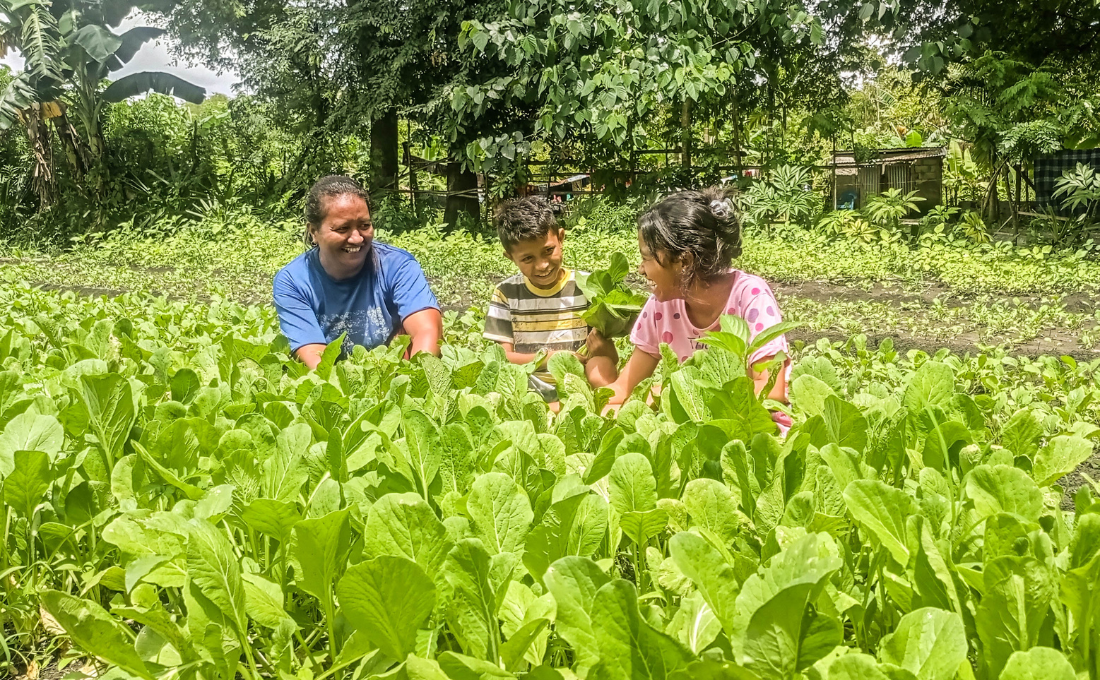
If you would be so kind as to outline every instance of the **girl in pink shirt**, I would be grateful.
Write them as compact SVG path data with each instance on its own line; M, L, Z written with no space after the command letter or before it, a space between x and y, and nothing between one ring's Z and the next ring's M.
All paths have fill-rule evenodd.
M753 336L781 321L780 311L770 287L760 277L731 268L731 261L741 254L741 238L739 222L723 189L714 188L703 191L682 191L666 197L640 216L638 233L642 262L639 271L648 279L651 294L629 337L636 348L612 388L617 392L610 403L622 403L638 383L651 375L660 362L660 343L667 343L682 362L703 346L698 340L708 331L719 329L719 318L725 314L739 315L747 322ZM778 336L748 358L751 365L771 359L780 351L788 352L785 336ZM768 397L786 403L790 364L789 360ZM767 372L750 371L758 391L769 381ZM786 426L785 414L776 414L777 422Z

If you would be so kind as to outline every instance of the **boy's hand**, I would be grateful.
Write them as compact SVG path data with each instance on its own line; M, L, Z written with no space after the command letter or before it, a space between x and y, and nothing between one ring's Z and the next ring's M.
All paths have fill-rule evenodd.
M617 351L613 341L603 335L597 329L591 329L587 336L586 343L588 357L599 356L617 356Z

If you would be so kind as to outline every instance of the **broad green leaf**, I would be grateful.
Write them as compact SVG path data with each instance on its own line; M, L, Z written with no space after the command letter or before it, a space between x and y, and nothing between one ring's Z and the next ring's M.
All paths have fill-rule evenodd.
M1076 680L1077 676L1071 664L1062 653L1049 647L1035 647L1025 652L1013 652L1000 675L998 680Z
M507 670L512 671L520 670L524 663L524 658L528 650L538 639L551 622L545 618L539 618L528 622L512 635L501 647L500 654L502 662Z
M16 451L40 451L47 454L51 460L55 460L64 443L64 429L54 416L25 412L14 417L4 428L0 438L0 481L11 473L15 466L14 457Z
M740 590L740 583L731 565L727 563L717 549L702 537L690 532L679 532L669 542L669 551L678 569L694 583L728 635L732 636L734 628L734 619L737 597Z
M664 679L674 672L687 667L694 658L690 650L665 633L654 628L642 617L638 604L638 594L633 584L620 578L602 586L596 593L593 605L593 630L600 653L599 677L611 680Z
M708 403L714 420L710 423L721 428L730 439L739 439L748 443L758 434L772 434L778 431L769 411L757 399L753 381L747 377L734 380L723 386L722 390L712 390Z
M452 491L459 495L465 494L473 480L473 476L475 464L474 447L468 429L464 424L451 423L444 426L441 436L441 457L439 471L443 487L443 494Z
M155 677L150 671L134 649L131 630L121 622L111 616L96 603L50 589L41 596L41 604L63 628L76 645L110 664L115 665L134 675L151 680Z
M294 526L302 519L295 503L262 498L252 501L243 512L241 517L250 528L262 534L275 539L284 545L288 543Z
M187 405L193 400L202 386L201 380L195 372L189 368L180 368L173 376L170 382L171 396L172 400Z
M1044 431L1041 423L1036 414L1026 408L1016 411L1003 428L1001 435L1001 444L1016 456L1023 456L1033 460L1039 449L1039 443Z
M879 660L903 668L913 673L920 680L950 680L954 678L959 667L966 660L968 647L964 625L961 617L957 614L929 607L916 610L902 617L894 631L884 638L879 648Z
M626 453L615 460L609 476L610 504L621 514L637 511L642 512L655 509L657 497L656 492L656 484L649 459L641 453Z
M165 483L180 490L189 500L198 501L206 494L202 489L181 479L174 471L164 466L141 444L136 440L132 442L134 449L147 466L153 470Z
M828 680L891 680L890 676L881 669L879 663L870 655L858 653L849 653L838 658L828 666Z
M984 573L985 592L977 609L976 620L978 636L983 645L984 657L992 677L997 677L1013 652L1025 651L1037 645L1041 630L1047 617L1052 615L1050 609L1058 591L1058 585L1048 567L1034 557L998 557L988 565Z
M432 659L424 659L411 655L406 658L403 670L407 675L409 680L451 680L448 676L440 667L438 662Z
M581 493L563 499L553 504L544 515L541 523L528 534L523 555L523 563L534 578L540 582L550 565L557 560L568 555L591 557L603 542L609 524L608 503L595 493Z
M736 538L741 526L741 520L736 513L741 501L733 492L733 488L709 478L699 478L688 483L683 492L682 500L690 516L691 525L709 530L724 541L726 545L732 544Z
M298 587L315 597L324 604L330 599L334 580L344 565L350 542L349 509L344 509L330 513L322 517L299 521L294 528L294 555L301 567L302 572L297 578Z
M416 650L417 631L425 624L435 605L435 587L430 577L414 562L402 557L382 556L349 567L336 588L341 610L351 624L392 659L403 659Z
M839 621L825 612L807 608L821 595L829 578L843 564L836 544L826 533L805 535L793 540L759 573L751 575L742 586L737 598L730 640L735 656L759 677L786 677L815 663L833 650L842 637Z
M509 679L516 677L502 668L498 664L449 651L441 653L438 659L440 668L450 680L491 680L495 678Z
M534 517L530 502L524 490L508 475L496 471L479 476L473 483L467 503L467 509L477 535L482 539L486 548L494 554L502 552L520 553Z
M501 619L501 631L510 640L518 635L524 627L539 620L552 621L556 615L556 605L552 595L547 592L537 598L531 588L518 581L509 582L497 616ZM535 636L528 647L524 657L529 662L536 665L543 661L550 635L548 626ZM501 655L505 654L504 646Z
M854 405L835 396L830 396L825 399L822 417L827 435L827 441L813 442L820 448L829 443L834 443L841 447L851 448L858 452L862 452L866 446L867 440L867 421L861 412Z
M600 643L596 637L593 620L593 610L597 591L611 579L588 557L564 557L553 563L544 578L547 588L553 595L557 606L556 631L570 646L574 653L577 673L583 677L600 659Z
M1032 475L1039 487L1045 487L1055 483L1064 476L1072 472L1093 454L1093 444L1088 440L1079 437L1059 436L1053 438L1037 453L1032 471Z
M988 517L1001 512L1015 514L1029 521L1037 521L1042 511L1042 494L1035 482L1025 471L1006 465L989 466L981 465L972 470L965 479L966 496L971 499L980 517Z
M4 502L14 510L17 516L21 516L30 521L36 508L46 500L44 496L53 480L47 454L40 451L25 451L21 450L14 453L14 469L3 482Z
M452 590L452 597L448 605L448 620L452 631L466 653L480 659L497 659L500 637L499 626L496 614L496 595L492 586L491 566L490 556L478 539L465 539L458 542L451 551L443 567L445 577Z
M670 382L678 404L683 410L683 414L676 418L677 422L687 419L699 423L709 420L710 413L706 403L705 394L699 383L698 375L693 375L691 370L681 370L672 374Z
M682 598L680 606L669 623L666 632L697 655L710 645L723 630L720 622L701 594L697 592L690 596Z
M783 679L793 677L800 671L805 670L832 651L844 639L841 622L820 611L807 610L807 605L820 594L824 583L797 583L781 590L753 613L746 631L743 644L746 666L763 678Z
M641 512L634 511L623 514L620 518L619 525L623 532L627 536L638 545L644 547L650 539L659 536L667 527L669 516L665 510L657 508L652 510Z
M86 24L78 29L69 39L74 43L81 46L94 61L103 63L121 47L123 43L121 39L103 26L96 24Z
M920 544L915 556L914 567L914 586L920 597L921 604L959 613L963 610L954 579L927 523L923 522L920 528Z
M437 576L451 546L444 526L424 499L415 493L388 494L377 500L368 513L363 535L365 553L372 557L387 555L404 557L418 563L428 575Z
M420 411L411 410L403 414L403 419L405 434L405 442L408 449L409 463L422 489L426 490L435 478L442 461L442 450L440 446L440 431L427 415Z
M592 462L584 472L583 478L584 484L593 484L608 475L615 461L619 444L624 440L625 434L621 427L615 425L603 434L599 447Z
M912 415L920 414L927 407L945 407L954 395L954 373L950 366L934 361L928 361L919 367L911 376L903 396L902 404Z
M246 605L239 563L225 534L207 522L197 522L192 525L187 544L187 566L189 579L213 605L219 609L227 621L235 627L234 633L242 640L247 636Z
M899 564L907 565L910 556L906 538L906 521L909 516L917 514L918 509L914 499L903 491L887 485L877 480L859 480L848 485L843 494L845 502L851 515L872 533L890 553Z
M129 380L118 374L110 374L102 376L81 375L79 389L75 391L75 395L87 412L89 425L106 457L107 465L113 467L114 463L122 456L125 442L136 419L136 414L132 390Z
M824 414L825 402L829 396L835 396L834 391L825 382L810 374L802 374L793 380L790 388L792 404L811 416Z
M297 625L285 610L284 597L279 585L258 574L246 573L242 575L247 615L261 625L269 628L276 629L288 623L296 629Z

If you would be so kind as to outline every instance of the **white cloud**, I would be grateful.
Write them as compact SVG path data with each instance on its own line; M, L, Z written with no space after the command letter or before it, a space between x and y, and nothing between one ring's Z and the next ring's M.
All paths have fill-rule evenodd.
M208 96L217 93L230 95L234 94L232 87L240 80L234 73L218 73L200 65L193 65L178 64L176 59L170 54L171 37L163 36L159 39L147 42L137 53L132 60L121 69L111 75L112 80L141 71L163 71L171 73L202 87L206 88ZM137 12L133 12L113 31L120 34L136 26L151 25L151 21ZM15 73L22 70L24 61L19 51L12 50L0 60L0 64L9 65Z

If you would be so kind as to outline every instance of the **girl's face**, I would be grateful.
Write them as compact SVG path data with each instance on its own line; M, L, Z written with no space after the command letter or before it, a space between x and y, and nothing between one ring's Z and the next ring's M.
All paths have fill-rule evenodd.
M322 265L331 276L338 279L352 277L361 270L370 252L374 234L374 230L368 207L363 199L353 194L344 194L325 199L325 217L320 227L312 231L313 237L319 248Z
M639 247L642 259L638 272L647 279L651 293L661 302L684 297L681 285L683 267L681 261L665 259L665 264L661 263L654 252L650 251L639 231Z

